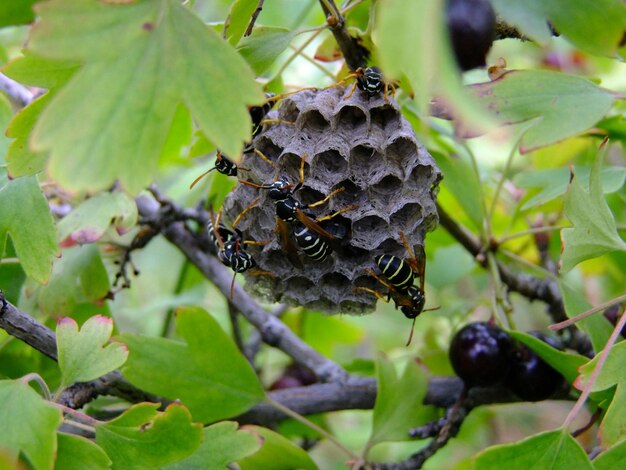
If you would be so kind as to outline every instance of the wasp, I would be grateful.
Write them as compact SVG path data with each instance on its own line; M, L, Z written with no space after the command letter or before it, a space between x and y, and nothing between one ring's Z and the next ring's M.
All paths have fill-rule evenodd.
M221 211L216 218L211 210L210 217L207 227L209 238L216 251L218 259L226 266L232 269L234 273L231 284L230 293L230 298L232 298L234 293L234 285L236 274L248 271L256 266L256 262L248 252L244 249L244 245L264 245L268 242L261 242L244 240L243 233L235 227L240 217L232 224L232 230L227 228L221 221ZM249 272L255 275L268 275L273 276L273 273L262 271Z
M296 240L306 255L315 259L325 253L321 260L328 256L330 249L327 242L335 242L337 238L321 226L320 222L329 220L344 212L353 209L357 206L349 206L324 217L317 218L305 212L306 209L317 207L327 202L330 198L344 190L344 188L336 189L319 201L305 205L293 196L301 188L304 182L304 166L306 156L302 156L299 174L299 180L297 184L293 184L284 176L270 184L264 184L260 185L249 181L240 180L241 183L260 189L268 190L268 197L274 201L277 220L277 230L280 234L283 247L294 264L300 267L301 263L289 239L289 225L294 227Z
M372 66L364 69L360 68L350 74L338 83L341 83L352 78L356 78L356 79L349 94L343 99L349 99L354 93L357 88L364 92L369 98L375 97L384 91L384 101L388 101L389 90L391 93L395 92L395 87L393 83L385 81L381 71L377 66Z
M365 287L356 287L355 290L367 292L386 302L393 300L397 308L408 318L413 320L408 340L406 344L407 346L411 343L416 319L423 311L435 310L439 308L424 309L425 303L424 286L425 278L425 254L422 246L416 257L413 253L404 234L401 231L400 236L407 252L409 257L405 259L390 255L381 255L374 258L380 274L386 278L385 280L371 270L366 268L367 273L388 289L387 297L375 290ZM419 286L414 285L415 277L419 278Z

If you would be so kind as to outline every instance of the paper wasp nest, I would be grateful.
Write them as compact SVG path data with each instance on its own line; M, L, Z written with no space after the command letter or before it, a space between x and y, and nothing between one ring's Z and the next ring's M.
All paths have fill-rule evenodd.
M253 146L275 163L273 167L253 152L246 153L242 160L240 177L259 184L267 184L284 175L294 184L298 182L301 159L305 158L304 185L293 197L305 204L318 201L337 188L346 188L326 203L304 212L320 217L350 205L358 206L323 224L332 233L346 232L342 247L321 262L312 260L299 250L302 267L295 266L288 257L275 230L276 222L275 206L265 190L239 184L224 203L226 218L232 220L256 198L260 197L259 203L244 216L238 226L248 240L271 241L265 246L246 245L246 250L254 257L259 270L271 272L275 276L246 274L247 289L269 300L289 303L332 313L363 313L373 310L377 300L373 295L353 290L356 285L369 287L385 294L387 290L367 274L365 268L376 271L374 256L388 254L406 258L407 254L399 236L402 231L412 246L423 245L425 233L435 228L438 222L435 200L442 175L432 157L418 141L413 130L392 98L377 97L369 98L358 89L346 100L351 88L336 87L319 91L304 90L285 99L267 117L292 123L266 124L264 130L254 139ZM292 232L289 239L295 242Z

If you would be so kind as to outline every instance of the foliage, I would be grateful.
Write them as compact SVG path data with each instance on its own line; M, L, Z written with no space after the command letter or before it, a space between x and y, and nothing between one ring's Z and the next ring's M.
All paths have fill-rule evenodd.
M0 375L0 468L95 468L340 468L348 460L355 468L373 462L432 468L622 468L626 459L624 341L606 346L626 303L626 234L625 3L620 0L490 0L501 21L485 69L460 72L446 26L446 0L349 0L338 6L341 18L334 17L334 1L246 0L27 0L0 4L0 126L7 131L0 138L0 287L9 303L0 313ZM190 182L214 164L216 148L238 162L253 133L249 107L263 103L263 92L287 93L303 88L353 84L347 65L367 49L368 65L380 66L406 119L444 174L438 197L441 226L426 237L426 306L440 308L417 317L413 345L403 347L411 323L389 304L380 301L377 313L361 317L324 315L305 309L263 305L242 290L212 254L206 233L208 201L216 213L237 180L215 172L189 191ZM582 439L575 432L589 417L566 415L552 400L528 408L498 388L463 393L447 359L450 339L465 323L492 319L566 378L571 387L557 396L568 411L581 395L595 421ZM560 351L526 332L587 313L561 336L567 347ZM56 364L40 354L42 340L52 349ZM245 32L261 3L262 8L250 35ZM397 189L384 197L403 197Z

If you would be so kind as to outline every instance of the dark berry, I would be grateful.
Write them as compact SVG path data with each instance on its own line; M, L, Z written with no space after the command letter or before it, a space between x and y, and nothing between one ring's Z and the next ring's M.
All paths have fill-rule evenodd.
M506 383L507 387L516 395L523 400L528 401L539 401L547 399L554 395L556 391L564 386L564 379L561 374L551 367L530 349L526 346L520 343L516 348L512 355L511 368ZM562 349L562 345L558 339L553 337L549 337L537 332L530 333L558 350Z
M468 324L455 335L450 346L449 355L452 366L456 373L465 383L468 387L477 386L490 386L495 385L504 380L507 375L510 364L510 354L513 348L513 342L509 335L498 327L488 323L481 322Z
M287 366L284 371L282 376L277 379L269 388L269 390L276 390L299 387L310 385L317 382L317 378L311 370L305 366L296 363L292 363Z
M604 310L604 316L613 326L617 325L619 319L619 315L623 310L621 304L616 304ZM626 326L620 331L621 336L626 338Z
M489 0L447 0L446 15L450 38L457 63L463 71L486 65L486 56L493 43L496 17Z

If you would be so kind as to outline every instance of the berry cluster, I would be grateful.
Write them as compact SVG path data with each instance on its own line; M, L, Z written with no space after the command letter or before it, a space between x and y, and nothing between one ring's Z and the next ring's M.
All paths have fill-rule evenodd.
M466 325L454 336L449 349L450 361L456 373L465 383L468 388L504 385L522 400L529 401L541 401L549 398L564 386L564 380L560 373L555 370L524 345L515 341L505 332L494 324L478 322ZM556 349L563 349L557 338L548 337L540 333L530 333Z
M222 173L239 178L239 182L223 203L223 213L213 214L209 229L211 241L220 260L236 272L244 272L247 279L246 288L272 301L284 302L333 313L363 313L373 310L377 299L390 300L410 319L423 311L424 237L438 222L435 200L441 175L433 159L418 141L413 130L388 92L393 87L383 83L380 71L374 67L355 72L356 83L351 87L336 86L328 89L309 89L287 96L269 98L272 104L282 98L277 110L268 112L272 106L254 108L255 136L244 152L240 166L220 153L214 169ZM219 220L232 220L229 228Z

